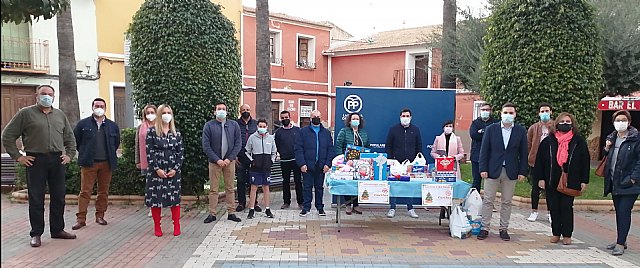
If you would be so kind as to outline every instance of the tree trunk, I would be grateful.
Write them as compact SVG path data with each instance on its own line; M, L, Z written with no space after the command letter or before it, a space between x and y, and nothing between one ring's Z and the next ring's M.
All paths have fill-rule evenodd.
M65 112L71 125L74 127L79 120L79 106L77 90L76 66L74 46L74 39L71 9L71 5L57 15L57 35L58 43L59 65L59 86L57 96L59 97L60 109Z
M268 0L256 0L256 112L258 118L267 120L270 130L273 129L273 122L271 110L271 78L270 71L271 67L270 52L270 46L269 15Z
M456 17L457 9L456 0L443 0L443 43L445 44L442 49L441 72L442 77L440 87L443 88L456 88L456 80L455 76L451 74L451 70L455 67L455 59L456 61L455 53L456 49L455 45L456 23Z

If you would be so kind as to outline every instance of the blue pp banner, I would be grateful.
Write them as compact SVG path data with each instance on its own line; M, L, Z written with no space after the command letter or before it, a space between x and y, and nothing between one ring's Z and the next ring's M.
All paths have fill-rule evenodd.
M443 133L442 125L446 120L455 120L455 90L449 89L420 89L353 87L336 87L336 106L335 115L336 137L338 132L344 125L344 120L349 113L357 112L362 115L365 121L365 126L371 145L371 149L375 152L385 152L385 145L388 132L390 127L400 123L400 111L404 108L409 108L413 114L411 123L419 127L422 135L423 153L429 163L435 162L430 156L431 146L436 136Z

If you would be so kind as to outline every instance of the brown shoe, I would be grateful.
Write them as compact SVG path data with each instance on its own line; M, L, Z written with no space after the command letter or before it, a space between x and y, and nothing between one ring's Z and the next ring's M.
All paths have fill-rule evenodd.
M39 236L35 236L31 237L30 243L31 247L40 247L41 245L41 237Z
M560 239L560 236L552 236L550 240L551 243L558 243Z
M563 244L566 245L571 245L572 241L571 242L571 237L563 237Z
M284 203L281 207L281 209L288 209L290 206L290 204Z
M352 213L352 208L351 206L347 206L345 211L347 215L351 215Z
M76 235L74 234L69 233L63 230L55 234L53 234L52 233L51 238L56 239L76 239Z
M73 227L72 225L72 230L77 230L87 225L86 224L85 222L77 222Z
M96 223L98 223L100 225L106 225L108 224L106 220L103 219L105 218L99 217L97 218L96 219Z
M357 214L363 214L363 213L359 206L355 206L357 207L353 207L353 211Z

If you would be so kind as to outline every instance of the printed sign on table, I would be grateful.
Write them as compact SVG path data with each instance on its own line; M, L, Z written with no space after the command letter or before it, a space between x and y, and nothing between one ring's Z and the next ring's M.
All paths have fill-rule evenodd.
M453 197L453 188L451 184L422 184L422 206L451 206Z
M390 191L388 182L382 181L358 181L358 203L365 203L388 204L389 202L389 195Z

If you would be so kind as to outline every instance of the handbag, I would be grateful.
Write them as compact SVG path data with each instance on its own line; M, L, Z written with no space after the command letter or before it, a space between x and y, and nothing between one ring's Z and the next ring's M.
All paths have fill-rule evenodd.
M563 171L561 176L557 187L557 191L566 195L575 197L580 196L582 192L579 190L572 189L568 187L568 173ZM576 146L574 146L574 148L571 153L567 167L568 170L571 163L572 156Z
M605 177L605 168L607 160L607 156L605 156L601 161L597 167L595 171L595 175L601 177Z

